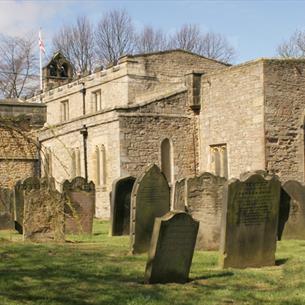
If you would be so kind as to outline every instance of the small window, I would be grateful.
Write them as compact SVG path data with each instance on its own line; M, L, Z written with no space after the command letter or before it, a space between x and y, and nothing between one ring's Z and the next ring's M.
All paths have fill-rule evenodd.
M228 172L227 151L227 145L225 144L220 144L218 145L211 145L210 148L210 168L213 173L218 176L228 178Z
M98 91L92 92L92 108L93 112L97 112L102 110L102 105L101 94L101 90L96 90Z
M69 120L69 101L67 100L61 102L61 121L63 122Z

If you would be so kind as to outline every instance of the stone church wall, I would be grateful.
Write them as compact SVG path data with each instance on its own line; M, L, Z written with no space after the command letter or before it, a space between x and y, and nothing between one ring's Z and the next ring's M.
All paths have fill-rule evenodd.
M52 132L52 130L46 130L39 135L43 146L51 149L52 157L52 173L57 183L57 188L60 189L63 180L72 178L73 169L72 152L76 150L79 151L80 159L80 170L79 174L84 177L85 173L84 166L84 159L83 138L80 133L80 129L84 123L88 128L87 150L88 166L88 178L94 182L96 186L96 217L108 218L110 214L109 195L113 180L120 176L119 137L119 121L113 113L104 114L93 116L89 118L69 123L57 128ZM100 149L103 145L105 152L105 163L106 167L105 172L106 176L104 185L97 183L97 169L98 165L96 159L96 148ZM104 164L100 164L101 169Z
M273 171L280 176L283 181L294 179L300 181L304 181L304 146L305 98L305 60L264 60L264 81L265 103L265 119L266 141L266 165L267 169Z
M256 61L228 68L224 71L202 77L201 86L201 106L199 130L200 153L200 171L205 171L214 172L212 165L212 156L211 151L214 145L219 145L226 146L227 153L228 173L228 177L239 177L239 173L251 170L265 169L264 137L264 98L263 75L263 61Z
M187 114L187 92L185 90L168 97L164 97L159 100L145 106L132 108L128 111L120 114L121 162L122 174L137 176L142 170L146 166L151 163L155 163L161 167L161 144L164 139L168 138L172 145L172 155L174 166L174 180L187 176L195 174L195 166L196 162L195 157L195 143L196 139L194 135L194 120L191 113Z

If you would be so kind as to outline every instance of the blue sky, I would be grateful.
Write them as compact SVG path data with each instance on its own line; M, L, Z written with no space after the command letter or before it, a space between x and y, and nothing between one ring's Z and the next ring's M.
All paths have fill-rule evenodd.
M275 57L277 45L292 34L295 29L305 29L305 1L253 1L165 1L130 1L126 0L120 1L50 1L9 1L1 0L0 5L0 33L15 35L21 35L32 30L33 36L42 26L47 48L53 33L64 24L70 23L79 15L86 15L95 23L105 11L116 8L125 8L131 16L137 28L141 28L145 24L160 28L169 33L173 32L183 24L188 23L196 23L204 30L218 32L224 34L237 51L236 63L247 61L260 57Z

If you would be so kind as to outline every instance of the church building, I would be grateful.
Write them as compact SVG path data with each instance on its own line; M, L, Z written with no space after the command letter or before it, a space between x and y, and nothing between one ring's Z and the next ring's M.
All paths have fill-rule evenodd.
M208 171L227 178L238 177L243 172L253 170L267 170L280 176L281 180L294 179L304 182L305 60L281 59L260 59L238 65L232 66L182 50L171 50L160 52L136 55L127 55L120 58L117 64L74 79L72 66L60 53L56 53L44 70L44 88L42 93L31 98L29 102L43 101L47 108L47 121L39 136L42 149L42 175L53 175L59 187L63 180L81 175L93 180L96 186L96 217L109 218L109 198L113 180L125 176L137 176L149 163L155 163L162 169L172 189L176 180Z

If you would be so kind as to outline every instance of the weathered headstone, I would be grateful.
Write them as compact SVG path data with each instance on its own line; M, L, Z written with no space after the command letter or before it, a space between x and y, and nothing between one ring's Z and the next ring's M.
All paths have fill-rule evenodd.
M11 189L5 188L0 188L0 230L3 230L14 229L14 220L13 211L14 197L14 193Z
M279 209L278 229L278 233L277 233L279 242L281 239L282 241L283 230L284 232L285 225L289 217L290 212L291 200L292 200L290 196L288 194L283 188L283 185L281 188L280 204Z
M178 211L179 212L170 212L164 216L155 219L154 227L149 251L145 274L145 283L167 283L171 282L184 283L188 280L189 273L192 261L199 224L199 222L195 220L187 213Z
M25 240L38 241L38 242L51 241L56 241L60 242L64 241L64 208L65 200L64 196L55 189L54 184L46 179L40 179L40 187L37 189L25 190L24 195L24 204L23 227L23 236Z
M220 263L223 268L232 267L238 268L255 267L274 265L275 261L275 256L280 196L281 186L279 180L273 178L266 180L259 174L254 174L244 181L234 180L229 181L227 187L225 196L222 221L221 242L221 246L220 250L221 256Z
M174 210L185 211L186 205L186 179L184 178L176 182L175 185L174 202L173 206Z
M23 227L24 205L24 196L25 192L27 192L33 189L39 189L40 187L40 182L39 178L35 177L29 177L23 180L19 180L15 185L14 192L15 201L14 199L14 213L15 229L19 232L17 233L23 234Z
M220 240L221 219L223 203L224 186L226 182L226 178L219 177L207 172L206 172L196 177L187 178L187 208L192 217L200 221L200 226L197 238L196 248L200 250L219 250Z
M130 233L130 226L131 194L134 183L136 179L131 176L128 177L120 178L115 180L112 185L111 200L111 229L110 236L129 235Z
M295 181L288 181L283 185L283 189L286 193L288 197L285 201L283 201L286 205L286 213L281 213L280 222L284 222L286 218L286 222L283 229L283 233L282 238L285 239L298 239L305 240L305 186L299 182ZM284 216L288 214L288 217Z
M136 180L132 189L131 202L131 243L132 253L143 253L148 251L149 246L154 224L155 217L160 217L166 214L170 209L170 191L168 183L164 175L156 165L149 165L146 169Z
M86 182L85 178L81 177L76 177L70 181L68 180L63 181L62 190L67 199L65 206L65 233L68 234L84 234L82 233L91 234L92 233L93 225L93 220L95 212L95 186L92 181Z

